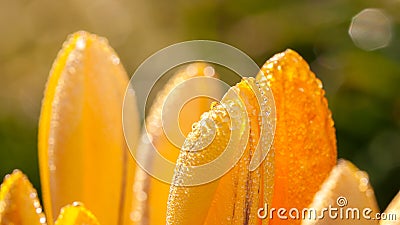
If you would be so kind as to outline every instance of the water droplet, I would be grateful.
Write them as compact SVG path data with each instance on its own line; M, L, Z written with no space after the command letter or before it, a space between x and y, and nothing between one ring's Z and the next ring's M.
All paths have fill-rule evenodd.
M35 192L31 192L33 193L30 193L29 197L32 199L34 199L38 196L37 195Z
M147 200L147 196L148 197L146 193L147 192L141 191L139 191L136 196L136 197L138 200L139 201L143 201Z
M213 67L210 66L206 66L208 67L205 67L203 71L205 76L207 76L211 77L215 75L215 71Z
M130 218L131 220L137 222L135 221L140 221L142 217L141 213L140 212L136 210L137 211L135 211L130 214Z
M68 73L71 74L75 74L76 72L76 68L72 65L68 65L67 68Z
M86 46L86 41L84 37L79 37L76 42L76 48L79 50L83 50Z
M34 199L33 204L35 208L39 208L40 206L40 205L39 201L35 200Z
M56 170L56 166L55 166L53 161L50 161L49 164L49 169L52 173L53 172Z
M113 54L112 56L111 54L111 60L114 65L116 65L120 64L120 60L119 57Z
M41 216L39 220L40 223L45 224L46 223L46 219L45 216Z
M81 202L77 201L76 201L72 203L72 206L76 207L83 206L85 205Z
M43 213L42 212L42 208L38 207L40 208L36 208L36 210L35 210L37 214Z
M186 71L190 76L194 76L198 74L198 67L194 64L189 65L186 69Z

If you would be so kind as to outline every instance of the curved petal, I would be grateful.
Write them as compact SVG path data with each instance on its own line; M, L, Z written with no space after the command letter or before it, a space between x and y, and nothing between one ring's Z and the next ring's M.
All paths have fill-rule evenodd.
M213 86L213 82L207 82L207 78L212 78L218 76L214 73L206 73L214 70L210 65L203 63L192 63L180 70L170 78L161 91L157 95L146 119L146 129L143 130L142 137L138 146L136 154L140 154L149 167L160 167L162 164L161 160L168 160L174 164L179 154L179 135L182 131L183 135L190 131L192 123L200 118L201 114L209 109L213 100L204 97L192 99L192 95L200 94L204 91L213 96L218 95L219 90L217 85ZM165 224L167 203L170 187L170 181L164 181L154 177L155 174L150 175L142 169L136 171L134 205L134 219L137 225L158 224ZM156 151L163 157L155 157ZM206 78L200 80L195 78ZM149 142L147 136L151 137ZM172 175L174 171L170 171Z
M265 63L257 77L257 79L267 82L272 90L275 99L277 119L275 137L273 147L275 151L275 166L274 193L271 207L289 209L293 208L302 209L308 206L331 170L335 166L337 156L335 130L324 92L321 81L316 77L302 57L294 51L286 50L285 52L277 54ZM281 220L277 218L271 220L270 224L300 224L300 220Z
M389 217L389 213L391 218L385 219L381 219L380 221L380 225L400 225L400 190L398 193L393 199L389 205L386 209L384 213Z
M125 91L128 84L128 77L117 56L105 39L86 32L77 32L70 36L63 46L51 70L43 100L39 125L39 150L40 172L44 204L49 223L53 222L61 207L71 202L78 201L82 202L97 215L101 224L121 224L128 216L131 204L133 176L135 166L133 159L130 155L125 142L122 126L122 105ZM135 124L133 138L137 138L139 123L137 119ZM138 118L135 110L132 117Z
M76 202L71 205L64 206L61 210L59 215L55 223L55 225L100 225L100 224L95 216L81 204Z
M255 83L254 79L245 79L227 92L220 104L215 105L209 112L204 114L187 138L179 156L168 202L167 215L167 224L177 224L181 225L188 224L194 225L207 224L251 224L262 223L257 217L257 212L259 207L265 203L270 203L272 195L273 179L273 151L269 153L266 160L256 169L250 172L250 162L260 138L260 119L267 116L260 113L261 108L254 92L260 92L261 87L251 88ZM235 152L233 158L222 162L230 165L231 169L219 179L201 185L191 186L181 186L188 180L200 178L205 174L190 171L191 167L207 164L226 153L232 148ZM193 146L201 144L208 136L212 136L213 132L207 131L207 121L212 121L215 126L215 136L211 144L199 151L192 151ZM208 172L213 173L224 165L211 166ZM239 136L234 134L240 131Z
M38 225L46 224L46 220L39 202L36 191L33 187L26 176L19 170L15 170L12 174L6 176L3 183L1 184L0 195L0 224Z
M314 214L310 212L302 222L303 225L322 225L327 224L350 225L352 224L369 225L379 224L379 220L363 218L363 210L367 208L371 209L370 214L371 218L379 211L373 190L369 182L368 176L365 172L361 171L350 162L345 160L339 160L338 165L333 168L328 177L324 182L321 188L314 197L313 201L309 207L311 209L316 209L319 218L315 218ZM323 208L327 209L330 207L337 208L338 218L334 218L335 213L324 212ZM340 219L339 214L341 208L344 212L343 218L349 217L349 219ZM354 210L358 210L358 213Z

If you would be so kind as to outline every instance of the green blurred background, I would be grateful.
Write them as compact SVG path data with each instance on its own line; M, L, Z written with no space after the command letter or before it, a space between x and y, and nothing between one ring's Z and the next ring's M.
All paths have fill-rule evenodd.
M86 30L108 38L128 72L132 74L141 62L156 51L173 43L195 39L210 39L228 43L244 51L260 65L275 53L291 48L299 52L310 64L312 69L324 84L337 131L339 157L347 158L369 173L381 209L383 210L400 188L400 4L400 0L306 1L223 1L207 1L103 0L96 1L78 0L63 1L41 0L32 1L26 0L0 1L0 177L18 168L26 172L36 188L40 191L37 154L37 127L41 101L46 80L53 61L67 35L78 30Z

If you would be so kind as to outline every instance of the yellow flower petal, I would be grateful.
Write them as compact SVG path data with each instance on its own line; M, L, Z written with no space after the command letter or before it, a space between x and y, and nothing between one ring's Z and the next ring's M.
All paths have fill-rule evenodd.
M125 91L128 84L128 77L117 56L105 39L85 32L76 32L64 44L51 70L43 100L39 125L39 151L40 171L44 205L49 223L53 222L61 207L71 202L78 201L82 202L98 216L100 222L104 224L121 224L129 215L131 205L134 168L134 162L126 146L122 128L122 105ZM132 128L135 132L129 138L136 138L140 124L137 119ZM137 112L133 111L132 118L137 118Z
M249 119L250 130L248 143L241 159L231 170L220 179L216 190L204 224L208 225L219 224L268 224L268 218L261 220L257 217L259 208L264 207L264 203L269 204L272 200L274 169L274 152L270 151L266 158L255 171L249 171L251 160L255 157L256 145L261 137L261 127L258 125L261 123L259 102L255 95L257 88L253 79L245 79L247 82L242 82L237 85L240 97L244 102Z
M21 171L15 170L11 175L7 175L4 181L1 186L0 193L0 224L32 225L36 225L45 224L46 222L45 216L43 215L41 206L39 201L37 197L37 193L28 179Z
M68 205L62 208L60 214L57 219L55 223L55 225L98 225L100 224L94 215L82 205L78 203L73 203L72 205Z
M153 147L164 157L172 162L176 161L180 150L176 145L177 135L180 130L169 130L168 137L165 133L166 131L161 125L172 127L173 124L177 125L178 121L171 118L173 113L178 111L179 105L182 101L186 101L187 94L193 93L193 88L203 89L217 93L218 87L200 86L205 82L198 82L194 85L190 81L192 78L201 77L215 77L215 74L207 74L206 72L211 70L211 66L204 63L193 63L185 67L174 75L166 84L156 97L147 117L146 122L147 131L151 137L151 142L141 141L138 148L138 154L145 155L147 161L153 166L157 166L160 159L154 157L148 150ZM141 169L137 169L134 187L136 187L135 192L135 204L133 218L137 224L165 224L166 218L166 209L170 185L151 176ZM205 98L197 98L194 100L187 102L179 113L179 124L176 128L181 128L184 135L190 131L192 123L200 118L201 114L209 109L212 100ZM165 112L163 121L162 114L163 107L170 107ZM170 98L168 104L168 106L164 105L168 97ZM171 107L172 104L177 107ZM141 134L146 136L146 133ZM189 81L190 83L184 83Z
M390 215L395 215L395 218L387 219L381 219L380 221L380 225L400 225L400 191L394 198L386 209L384 213L387 215L392 214Z
M292 49L276 55L266 62L257 78L268 83L272 90L275 100L277 120L273 147L275 151L275 170L273 204L269 206L277 209L282 207L287 209L294 208L302 209L310 204L315 193L319 190L320 186L336 163L336 140L331 113L328 108L321 82L310 70L308 64ZM270 224L300 224L299 220L295 221L272 219Z
M361 171L348 161L344 160L339 160L338 164L330 173L328 178L324 182L321 188L314 197L313 201L309 207L310 208L314 208L319 213L316 215L320 216L323 208L327 208L330 206L334 208L343 209L344 213L343 218L348 214L350 218L353 214L349 211L345 211L349 208L355 208L359 210L360 219L341 219L338 213L338 218L332 219L326 210L322 220L314 219L313 218L302 221L302 225L341 224L378 224L378 220L372 219L368 220L363 217L363 210L367 208L373 210L368 214L373 218L379 211L373 190L369 183L368 176L365 172Z
M273 153L272 151L258 169L250 172L250 160L256 149L256 144L260 138L260 119L266 115L260 116L260 107L256 98L255 92L259 92L262 87L255 83L254 79L245 79L227 92L220 104L214 105L209 112L204 114L188 136L178 158L176 170L168 201L167 216L167 224L191 225L210 224L254 224L262 222L257 218L257 209L266 202L270 203L272 195L273 177ZM197 186L181 186L185 181L202 177L205 174L189 172L189 166L198 166L206 164L214 160L231 145L230 141L236 142L232 145L239 151L241 147L245 147L240 159L230 171L217 180ZM207 129L208 124L215 124L215 135L210 145L199 151L192 151L196 146L203 143L207 137L214 134ZM247 137L243 131L243 136L234 137L230 140L231 134L244 129L249 131ZM226 107L229 104L233 109L229 114ZM249 119L249 125L243 122ZM240 122L231 124L231 120ZM214 168L218 170L220 165Z
M262 223L256 218L258 207L262 207L265 202L271 207L304 208L311 202L312 198L336 162L336 142L332 119L320 82L310 70L306 62L294 51L289 50L271 58L263 67L256 79L258 83L263 83L270 87L274 95L276 106L277 125L273 147L275 154L275 160L271 151L260 171L250 172L246 166L254 152L254 146L247 147L243 157L236 167L222 177L219 182L212 182L201 186L191 187L172 186L168 206L168 224L238 224L246 223L251 224ZM192 176L180 168L206 163L217 156L227 145L226 137L230 135L228 125L219 120L224 117L223 110L211 110L210 114L215 115L208 119L221 124L211 145L200 152L195 153L182 151L178 161L177 170L174 178L176 182L184 181L186 177ZM243 101L250 119L250 136L256 141L259 137L259 122L252 113L258 108L251 99L255 97L246 92L245 83L237 84L238 92ZM299 224L300 221L275 221L280 224L284 223ZM191 141L189 136L189 143L201 142L198 135ZM273 163L275 163L275 177L272 183ZM274 185L273 201L271 205L272 186ZM261 222L267 224L268 218ZM246 190L240 189L246 186Z

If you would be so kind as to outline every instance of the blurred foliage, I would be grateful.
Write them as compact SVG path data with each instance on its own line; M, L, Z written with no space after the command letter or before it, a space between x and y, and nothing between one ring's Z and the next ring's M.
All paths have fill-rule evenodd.
M173 43L194 39L208 39L221 41L232 45L247 53L260 65L273 54L288 48L296 50L310 63L311 67L323 81L336 125L339 155L352 161L359 167L369 173L380 206L383 210L400 187L400 13L400 0L381 0L283 1L242 0L234 1L203 1L109 0L90 1L86 0L53 1L49 0L16 0L12 1L0 0L0 77L0 177L16 168L22 169L40 191L37 164L37 125L42 95L48 73L59 49L68 34L82 29L107 37L119 55L129 74L133 73L139 64L154 52ZM384 12L391 24L391 41L387 46L373 51L364 51L354 44L348 32L353 17L366 8L379 8Z

